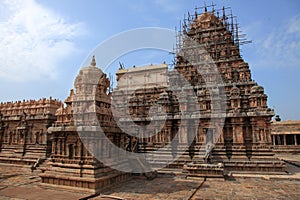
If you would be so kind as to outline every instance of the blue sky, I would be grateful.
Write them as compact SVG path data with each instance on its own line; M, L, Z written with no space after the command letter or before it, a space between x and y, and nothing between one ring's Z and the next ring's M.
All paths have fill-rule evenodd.
M64 100L68 95L77 74L82 64L95 47L112 36L131 29L146 27L159 27L173 29L178 26L179 22L189 10L193 14L195 6L202 6L204 1L162 0L133 0L129 1L113 0L108 1L98 0L77 1L67 0L54 0L50 1L42 0L2 0L0 4L0 86L1 92L0 101L12 101L26 99L36 99L50 96ZM300 0L261 0L244 1L240 0L215 0L217 8L226 7L231 7L233 12L236 16L243 33L247 34L247 39L252 40L252 44L242 46L243 59L249 63L254 80L264 87L269 98L268 103L284 120L293 119L300 119L300 108L299 104L300 94L300 4ZM112 69L118 67L118 61L120 60L128 67L160 62L170 59L168 53L156 50L148 50L141 52L134 52L124 56L112 64ZM97 58L98 67L104 68L107 66L101 66L101 58ZM211 0L206 2L211 5Z

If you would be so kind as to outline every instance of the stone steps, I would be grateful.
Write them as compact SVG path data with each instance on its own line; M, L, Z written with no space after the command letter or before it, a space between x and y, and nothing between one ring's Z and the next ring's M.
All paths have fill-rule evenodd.
M254 146L249 149L245 146L236 146L229 150L224 146L215 146L211 154L211 159L213 163L224 163L224 169L231 171L248 171L252 172L257 171L263 172L268 171L272 172L279 173L283 172L285 167L282 161L280 161L275 157L273 152L268 147L260 146ZM190 154L187 148L180 146L177 147L177 152L180 156L174 160L172 156L172 148L163 148L156 152L151 155L151 145L150 147L146 147L142 150L150 155L147 159L153 168L158 168L163 166L163 169L158 169L159 171L168 173L170 171L183 170L186 165L193 162L200 163L198 164L204 163L204 158L206 154L205 150L200 148L202 146L195 146L193 154L194 154L193 159L191 159ZM194 169L191 170L191 174L209 174L209 169L204 170ZM213 172L212 175L220 176L219 170L217 173Z

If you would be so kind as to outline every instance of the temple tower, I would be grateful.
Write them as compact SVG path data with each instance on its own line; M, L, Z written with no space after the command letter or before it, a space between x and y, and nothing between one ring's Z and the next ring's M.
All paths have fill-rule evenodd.
M49 185L53 184L56 185L76 187L80 189L96 192L112 184L126 179L128 174L114 170L100 162L97 158L98 153L104 154L107 158L113 156L110 148L99 136L99 132L95 131L98 126L101 126L105 134L113 143L121 148L121 132L117 127L113 119L110 107L110 95L108 92L109 81L105 74L100 69L96 67L96 62L93 56L90 66L82 68L76 78L74 83L75 91L72 89L69 96L65 101L66 107L62 106L56 111L57 121L48 130L52 135L52 146L51 159L48 160L47 165L43 170L44 172L40 175L44 184Z
M198 13L185 19L178 33L177 42L175 70L179 71L193 86L194 90L197 95L201 114L198 132L199 137L196 137L196 151L203 142L208 142L212 135L221 134L210 153L214 163L223 162L227 170L260 171L283 171L282 163L273 163L274 159L271 149L270 124L275 111L267 107L267 96L264 92L264 88L260 86L252 79L250 70L248 65L241 56L240 51L240 45L248 42L239 36L238 24L234 22L232 14L227 16L224 8L218 11L213 8L211 11L207 11L206 5L202 14ZM219 104L220 108L217 108L213 98L214 88L223 88L224 96L226 100L218 99L224 103ZM219 114L225 114L225 120L223 126L219 126L221 121L211 113L219 109ZM245 164L248 161L256 163L257 167L252 167ZM212 66L211 61L217 69L216 71L210 71ZM220 18L219 11L224 13ZM207 114L212 117L206 119ZM217 77L221 77L220 81Z

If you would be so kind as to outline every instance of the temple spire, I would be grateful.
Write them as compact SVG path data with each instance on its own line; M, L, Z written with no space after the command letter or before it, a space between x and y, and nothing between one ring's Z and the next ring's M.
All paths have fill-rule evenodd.
M91 66L96 67L96 65L95 56L93 55L91 63Z

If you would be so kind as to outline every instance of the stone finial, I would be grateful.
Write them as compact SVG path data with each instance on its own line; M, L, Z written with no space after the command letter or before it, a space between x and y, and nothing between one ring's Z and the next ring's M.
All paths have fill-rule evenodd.
M91 66L96 67L96 65L95 56L93 55L91 63Z

